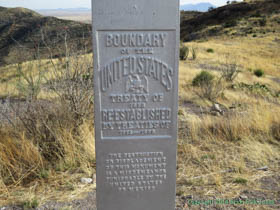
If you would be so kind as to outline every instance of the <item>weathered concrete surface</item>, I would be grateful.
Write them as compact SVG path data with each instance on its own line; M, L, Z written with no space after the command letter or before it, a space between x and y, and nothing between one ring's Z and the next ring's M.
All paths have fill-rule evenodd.
M179 0L101 0L93 0L93 33L95 81L95 112L97 171L97 210L170 210L175 208L176 155L178 90L179 4Z

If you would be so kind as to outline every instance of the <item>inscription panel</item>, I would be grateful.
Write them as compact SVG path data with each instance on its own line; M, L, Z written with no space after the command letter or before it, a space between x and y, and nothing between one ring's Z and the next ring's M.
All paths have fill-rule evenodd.
M173 118L171 98L174 90L175 74L175 63L174 59L170 58L170 53L175 55L176 34L175 30L160 31L98 31L98 36L100 47L100 52L103 56L100 59L100 67L99 76L100 80L99 87L102 93L101 98L101 123L102 137L157 136L170 136L172 128L176 123L171 119Z
M162 152L137 152L135 153L110 153L105 160L106 176L106 183L121 192L132 192L155 191L157 187L163 184L167 177L166 168L166 158Z

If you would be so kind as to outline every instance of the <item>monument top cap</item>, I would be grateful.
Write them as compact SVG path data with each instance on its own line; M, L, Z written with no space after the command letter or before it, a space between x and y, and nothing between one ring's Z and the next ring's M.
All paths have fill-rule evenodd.
M179 15L178 11L179 5L179 0L113 0L99 0L94 2L92 6L94 15L93 22L95 28L102 29L129 29L140 30L144 28L153 30L156 29L174 28L178 25L179 19ZM98 17L103 21L98 21L94 20Z

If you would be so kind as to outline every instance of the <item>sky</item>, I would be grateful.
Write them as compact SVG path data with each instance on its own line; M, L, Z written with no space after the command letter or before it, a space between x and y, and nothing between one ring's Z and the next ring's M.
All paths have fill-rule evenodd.
M0 0L0 6L7 7L23 7L31 9L48 9L67 8L75 8L79 7L90 8L91 6L91 0ZM228 0L180 0L181 5L182 4L190 4L188 3L195 4L201 2L208 2L216 6L220 6L225 5Z

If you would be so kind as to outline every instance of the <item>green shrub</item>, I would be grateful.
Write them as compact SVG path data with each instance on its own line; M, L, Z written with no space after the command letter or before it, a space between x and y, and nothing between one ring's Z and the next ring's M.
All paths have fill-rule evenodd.
M231 21L227 21L224 25L225 28L228 28L233 27L237 25L237 21L235 20L229 20Z
M237 184L241 184L245 185L247 182L247 180L243 178L236 178L233 182Z
M254 75L258 77L262 77L264 75L264 71L261 69L257 69L254 71Z
M209 53L214 53L214 50L212 48L208 48L206 51Z
M180 49L180 60L186 60L188 58L189 52L189 48L185 46L181 46Z
M192 48L192 59L195 60L196 60L197 56L197 53L195 48Z
M184 110L183 109L179 109L178 111L178 115L183 116L184 116Z
M271 131L274 138L280 142L280 124L278 123L273 123L275 124L271 127Z
M193 86L198 86L196 87L204 85L209 84L214 80L214 75L213 75L210 73L206 71L203 71L197 75L196 76L193 80L192 83Z
M266 26L267 22L266 18L265 17L259 20L259 25L262 26Z
M252 17L261 17L261 12L259 11L258 11L254 14L250 16Z
M37 199L32 199L34 200L24 202L23 204L23 208L24 210L33 209L37 208L39 205L39 201L38 203Z
M45 170L42 170L39 175L40 178L43 179L47 179L49 176L49 171Z
M231 87L234 89L236 89L244 91L248 93L255 94L253 95L269 96L276 97L276 98L280 96L280 91L278 92L270 88L268 85L259 83L259 82L252 84L248 84L241 82L242 83L237 83L232 85Z
M280 97L280 91L278 91L275 93L275 97ZM279 130L280 132L280 129ZM279 137L279 139L280 139L280 138Z

